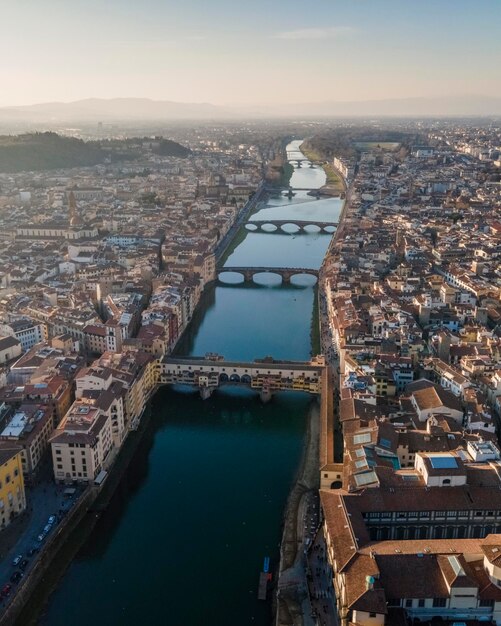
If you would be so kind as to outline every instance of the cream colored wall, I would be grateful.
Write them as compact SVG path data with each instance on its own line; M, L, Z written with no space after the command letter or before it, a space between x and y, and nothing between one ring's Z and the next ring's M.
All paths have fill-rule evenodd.
M385 616L382 614L376 614L375 617L370 617L370 613L359 611L353 611L353 617L352 622L358 626L366 626L385 625Z

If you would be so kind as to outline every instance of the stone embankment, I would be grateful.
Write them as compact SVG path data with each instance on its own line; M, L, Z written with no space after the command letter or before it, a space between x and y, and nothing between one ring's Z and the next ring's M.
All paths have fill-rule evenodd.
M316 400L311 406L308 417L308 424L305 444L301 463L295 483L289 495L286 508L281 546L281 556L278 583L276 613L276 626L299 626L309 624L309 605L304 557L307 536L305 532L306 521L310 512L315 507L319 486L319 471L320 408Z

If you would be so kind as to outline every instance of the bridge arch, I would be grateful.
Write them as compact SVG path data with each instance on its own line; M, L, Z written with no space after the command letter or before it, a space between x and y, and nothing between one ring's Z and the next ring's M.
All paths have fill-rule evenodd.
M291 234L295 234L301 232L302 228L302 227L292 220L289 222L285 222L281 223L280 228L284 233Z
M322 232L323 229L321 225L313 223L304 226L303 229L305 233L316 234Z
M245 273L242 271L227 271L223 268L218 274L218 280L223 283L228 285L237 284L243 284L246 279Z
M271 267L269 270L263 270L253 273L252 277L252 281L256 284L266 286L271 286L280 285L284 279L280 272L274 271Z
M315 285L318 280L318 276L311 273L307 273L303 271L299 271L291 274L290 281L291 284L298 287L309 287Z

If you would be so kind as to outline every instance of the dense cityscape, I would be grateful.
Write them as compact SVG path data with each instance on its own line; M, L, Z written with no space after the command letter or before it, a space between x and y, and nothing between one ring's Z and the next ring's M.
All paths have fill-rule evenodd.
M273 550L255 576L254 602L267 601L275 624L402 624L465 620L468 624L501 622L501 551L500 451L497 430L501 407L501 128L491 121L419 121L217 124L172 133L182 145L157 136L113 140L102 164L0 174L2 231L0 375L1 623L26 623L25 608L73 532L109 503L136 451L147 423L156 418L149 407L158 389L167 385L196 390L199 404L229 388L248 388L271 408L282 393L312 393L314 405L302 460L285 509L280 555ZM309 359L256 353L252 359L216 353L192 354L180 347L209 290L222 283L282 291L299 279L310 292L318 277ZM321 266L287 262L232 263L235 247L256 233L261 237L320 238L329 242ZM338 202L337 214L314 216L306 207ZM290 207L304 212L279 218L266 211ZM169 145L183 156L165 156L159 147ZM131 150L134 158L112 158Z
M493 0L286 1L120 0L3 0L0 87L0 626L501 626L501 3Z

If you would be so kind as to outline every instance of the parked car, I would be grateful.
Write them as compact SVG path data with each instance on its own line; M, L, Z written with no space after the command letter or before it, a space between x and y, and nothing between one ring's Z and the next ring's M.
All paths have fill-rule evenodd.
M23 557L21 556L23 555L18 555L13 559L12 564L13 566L17 566L21 561Z
M43 532L38 535L37 540L39 542L43 542L46 536L46 534L47 533Z
M10 578L11 583L17 583L23 576L22 572L18 571L15 571Z
M31 557L39 551L39 548L37 547L33 547L27 552L27 556Z
M52 525L53 524L57 521L57 519L56 515L52 514L54 515L50 515L48 519L48 524Z
M25 558L20 562L19 566L21 570L25 570L29 562L28 559Z
M44 527L43 531L46 535L52 528L52 525L50 524L48 524Z
M2 588L0 593L2 597L5 597L9 595L12 588L12 586L8 583L6 583Z

